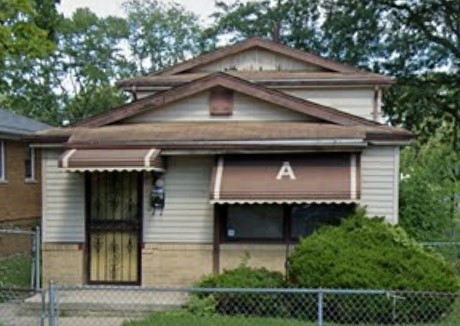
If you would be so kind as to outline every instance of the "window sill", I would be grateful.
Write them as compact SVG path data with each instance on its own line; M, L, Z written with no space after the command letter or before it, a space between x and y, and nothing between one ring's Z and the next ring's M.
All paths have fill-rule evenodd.
M0 185L8 185L8 180L0 179Z
M26 179L25 182L25 184L38 184L38 181L34 179Z

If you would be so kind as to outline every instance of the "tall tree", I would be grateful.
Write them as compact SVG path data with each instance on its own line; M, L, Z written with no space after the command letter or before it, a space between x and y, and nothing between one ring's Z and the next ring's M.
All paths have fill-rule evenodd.
M458 198L456 198L460 192L460 184L457 180L458 169L460 168L460 153L452 151L450 146L442 141L442 137L434 137L420 147L409 148L402 152L401 171L403 176L400 187L400 222L407 232L417 239L423 241L460 240L459 226L460 212L458 208Z
M124 103L125 99L123 95L112 86L114 81L132 74L135 69L126 55L123 43L127 41L128 31L126 23L123 19L114 17L101 18L87 9L78 9L71 18L61 19L56 27L55 36L57 44L55 50L45 58L29 59L17 56L9 62L9 86L7 94L0 103L18 112L50 123L59 125L66 120L71 122Z
M203 29L200 24L198 16L173 3L166 4L160 1L154 0L129 0L123 5L126 12L129 35L129 48L139 74L146 74L177 63L193 56L208 48L212 44L212 40L207 40L202 37Z

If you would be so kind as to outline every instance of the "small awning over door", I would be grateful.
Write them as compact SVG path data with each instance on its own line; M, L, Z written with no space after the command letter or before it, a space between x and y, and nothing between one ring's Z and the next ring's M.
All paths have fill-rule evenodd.
M59 166L65 170L74 172L97 171L159 171L163 171L163 167L162 160L160 156L160 150L153 148L148 149L69 149L59 158Z
M271 155L239 155L223 156L219 158L214 168L211 184L211 203L335 203L351 203L358 202L360 197L359 182L360 174L358 153L311 153L313 154Z

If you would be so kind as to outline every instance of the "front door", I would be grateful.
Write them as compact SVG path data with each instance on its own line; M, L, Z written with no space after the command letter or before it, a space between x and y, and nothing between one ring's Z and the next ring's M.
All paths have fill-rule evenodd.
M140 284L140 247L142 222L142 213L141 186L142 174L134 172L96 172L87 174L87 238L88 248L87 252L88 258L88 283L93 284Z

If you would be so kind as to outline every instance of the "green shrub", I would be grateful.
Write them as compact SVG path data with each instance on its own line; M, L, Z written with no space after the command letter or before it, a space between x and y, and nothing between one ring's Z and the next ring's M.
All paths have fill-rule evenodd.
M237 293L211 293L198 295L190 301L187 308L195 314L202 315L209 315L210 311L218 314L233 315L262 316L279 316L284 308L281 298L276 294L259 294ZM283 275L278 272L269 271L264 268L251 268L243 265L235 269L224 271L222 274L206 276L196 286L200 288L281 288L285 287L285 281ZM201 311L196 311L198 307Z
M337 227L324 227L310 237L303 239L290 256L288 272L290 286L304 288L359 289L374 289L449 292L458 291L458 281L448 264L442 257L423 247L407 236L403 229L388 225L378 218L366 219L365 212L361 210ZM388 297L377 297L373 299L368 296L359 297L355 295L326 295L325 300L325 310L331 320L350 322L346 320L339 320L339 311L347 311L354 319L354 323L358 320L394 321L391 313L393 300ZM448 296L440 305L434 305L421 297L404 303L404 309L398 313L398 319L412 322L437 320L450 308L452 301Z

